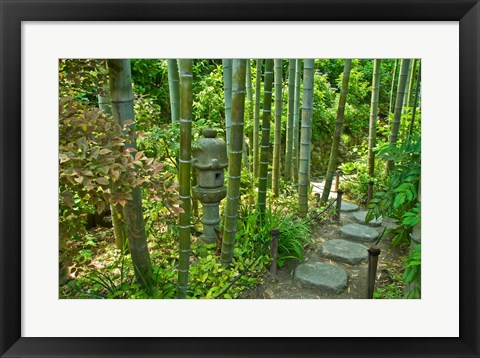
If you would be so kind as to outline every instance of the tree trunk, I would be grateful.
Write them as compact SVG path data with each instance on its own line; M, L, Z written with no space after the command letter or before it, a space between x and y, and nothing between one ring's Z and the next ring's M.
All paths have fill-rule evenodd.
M232 96L232 113L230 150L228 170L228 176L227 195L225 207L224 229L223 236L221 254L221 260L224 265L228 266L232 261L235 236L237 229L238 208L240 192L240 181L242 157L242 151L244 132L245 87L246 65L247 60L233 59Z
M393 118L391 126L391 133L389 137L389 143L393 144L397 142L398 135L400 126L400 121L402 113L403 106L408 72L410 61L410 59L403 59L401 63L400 74L398 82L397 92L395 104L395 109ZM387 161L386 166L387 171L392 170L394 162L390 161Z
M328 166L324 189L322 195L321 201L324 203L328 200L334 175L337 167L338 154L343 122L346 101L352 60L350 59L345 59L344 69L340 96L336 120L336 124Z
M285 181L290 181L292 176L292 162L293 140L293 123L294 109L295 89L295 85L296 63L294 59L290 59L289 62L288 94L288 116L286 134L286 150L284 172L284 177Z
M260 156L259 169L258 200L258 210L260 219L262 224L266 209L266 198L268 174L269 155L270 145L270 131L271 109L272 90L273 78L273 59L266 59L265 62L264 89L263 111L262 124L262 132Z
M299 177L298 173L299 155L299 132L300 100L300 92L301 94L300 86L302 66L302 60L297 58L296 63L295 90L294 105L293 130L293 139L292 158L294 183L297 184Z
M253 169L254 177L256 178L258 177L260 148L259 145L259 127L260 105L260 96L262 62L262 59L256 59L256 74L255 97L254 122L253 127Z
M393 101L393 95L395 87L397 70L398 66L398 61L400 61L396 59L395 62L393 75L392 80L390 95L389 108L388 114L388 118L390 118L390 114L392 113Z
M129 250L131 254L135 272L136 279L143 287L148 288L152 281L151 274L152 270L146 238L143 215L141 192L140 187L136 186L132 192L132 200L128 200L123 210L123 214L125 218L126 228ZM122 59L108 60L108 65L110 84L110 90L112 101L112 110L113 116L123 129L126 120L134 121L134 101L132 88L131 75L130 60ZM136 148L135 125L133 122L128 129L129 141L125 143L127 147Z
M274 133L274 149L273 154L272 177L272 188L273 194L276 198L279 193L280 162L281 142L281 128L282 106L282 59L274 59L275 97L275 110Z
M299 217L305 217L308 212L308 192L309 186L310 152L312 125L313 99L314 71L314 59L304 59L303 99L301 129L300 150L299 173L299 209L298 213Z
M375 159L375 155L373 150L376 145L376 124L378 112L378 107L380 84L380 80L381 60L377 59L374 62L374 69L372 83L371 107L370 112L369 134L368 141L368 172L370 177L374 176Z
M191 133L192 119L192 106L193 102L192 91L193 76L192 69L192 60L179 59L180 77L180 138L179 161L179 195L181 202L181 207L184 212L179 214L179 260L178 279L176 297L182 299L186 297L188 286L189 263L190 251L191 213L191 145L192 137Z
M225 110L225 118L226 136L227 154L229 153L230 133L231 121L232 99L232 59L222 59L223 69L224 88Z
M179 94L180 89L179 88L179 75L177 61L176 59L167 59L168 72L169 90L170 95L171 123L173 124L179 122L179 113L180 109Z

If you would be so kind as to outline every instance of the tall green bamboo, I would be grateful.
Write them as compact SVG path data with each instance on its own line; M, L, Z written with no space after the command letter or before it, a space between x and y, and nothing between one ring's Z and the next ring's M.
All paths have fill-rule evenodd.
M152 281L151 270L151 263L146 238L142 206L142 201L140 187L137 186L132 192L132 200L128 200L123 210L123 215L125 219L127 236L129 249L134 267L135 275L138 282L145 287L148 287ZM110 84L110 92L112 100L112 110L113 116L123 129L125 121L129 120L133 122L128 129L129 141L125 144L127 148L136 148L136 139L134 118L134 100L132 86L130 60L126 59L110 59L108 62L108 69Z
M302 66L302 59L296 59L296 64L295 87L294 105L293 128L293 142L292 155L293 173L294 183L298 183L298 179L299 177L298 173L299 155L299 132L300 100L300 92L301 94L300 86Z
M281 128L282 106L283 103L282 98L282 59L274 59L274 70L275 92L275 110L274 133L274 140L272 174L272 190L275 197L279 194L280 161L281 143Z
M398 66L398 59L395 60L394 70L392 78L392 81L390 95L389 107L388 116L389 117L392 112L393 102L393 95L395 87L397 70Z
M406 106L409 107L410 107L410 101L412 94L413 87L415 78L416 67L417 61L415 58L413 61L413 65L411 66L410 77L407 95L406 96Z
M268 169L269 160L270 140L271 105L273 81L273 59L266 59L265 62L264 87L263 112L262 121L262 132L260 154L259 171L258 194L258 198L257 202L259 215L262 223L266 209L266 195L267 191Z
M180 139L179 162L179 195L183 212L179 214L179 263L177 287L176 297L182 299L186 297L188 286L188 281L190 252L191 212L191 145L192 137L191 133L192 119L192 106L193 102L192 89L193 78L192 65L192 60L186 59L179 59L180 81Z
M310 151L312 127L313 97L314 73L314 59L305 59L304 62L303 98L302 110L301 133L300 143L299 178L299 197L298 201L299 205L298 213L299 217L305 217L308 212L308 196L307 196L310 183L309 179L310 159Z
M115 241L117 248L123 251L127 248L127 238L126 227L123 212L123 207L119 204L115 205L110 205L112 222L113 229L114 233ZM102 94L97 95L99 109L108 114L112 116L112 107L110 91L106 85Z
M260 98L261 90L260 92L261 83L262 61L261 59L256 59L256 73L255 96L254 121L253 128L253 169L254 177L256 178L258 177L259 163L259 156L260 152L259 148L259 128L260 106Z
M221 260L224 265L229 265L232 261L235 236L237 229L238 208L240 192L240 182L244 132L245 89L246 64L246 60L242 59L234 59L233 64L232 91L232 114L231 131L230 150L228 170L228 178L223 237L221 253Z
M250 125L252 118L253 107L252 106L253 102L252 89L251 66L250 60L247 58L246 67L246 103L245 105L246 109L246 113L245 117ZM252 132L248 132L244 137L243 152L243 159L245 167L250 171L250 166L249 153L247 143L245 139L248 135L250 145L252 144L252 140L250 140L252 136Z
M406 82L405 93L404 98L402 111L403 113L405 112L405 108L407 105L407 98L409 97L409 93L408 91L409 89L408 84L409 86L411 72L412 62L410 61L408 65L408 69L407 73Z
M352 61L351 59L345 59L341 91L339 101L336 119L336 124L328 166L324 189L322 194L321 201L325 203L328 200L334 175L337 167L338 154L341 135L344 116L350 74Z
M171 119L172 124L178 123L179 119L180 104L179 99L179 75L177 61L176 59L167 59L168 72L169 90L170 95Z
M416 111L418 103L419 96L420 90L420 81L421 67L421 63L419 63L418 74L417 72L416 81L416 86L414 100L412 111L412 114L409 128L409 132L408 137L412 136L414 126Z
M285 181L290 181L292 176L292 162L293 140L293 122L294 110L295 88L296 63L294 59L290 59L289 62L288 94L288 116L286 134L286 152L285 156L284 177Z
M371 106L370 113L369 127L368 148L368 173L370 177L374 176L375 159L375 155L373 150L376 145L376 124L378 113L378 107L380 84L380 80L381 60L377 58L374 62L374 66L372 84Z
M400 126L400 122L402 113L405 94L408 72L409 71L410 59L402 59L401 64L396 97L394 114L391 126L391 132L389 138L389 143L392 144L396 143L398 136ZM390 159L386 164L387 171L393 168L394 163Z
M232 100L232 59L222 59L223 69L224 90L225 104L225 116L226 136L227 154L229 150L230 134L231 120Z

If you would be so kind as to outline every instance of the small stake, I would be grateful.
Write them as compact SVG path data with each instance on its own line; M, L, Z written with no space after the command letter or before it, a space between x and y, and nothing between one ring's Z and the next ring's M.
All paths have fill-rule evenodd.
M341 206L342 200L343 191L342 189L338 189L337 194L336 211L336 220L339 221L340 219Z
M369 254L368 261L368 280L367 289L368 287L367 297L368 299L372 299L375 286L376 274L377 271L378 257L380 255L381 251L378 247L374 246L372 246L367 250Z
M276 228L272 228L271 231L272 238L271 243L271 250L272 263L270 267L270 273L274 276L272 277L276 277L277 271L277 264L278 250L278 246L280 231Z
M373 181L369 181L368 186L368 190L367 205L368 205L373 197L373 187L374 183Z
M336 172L336 179L335 183L334 192L338 192L340 179L341 172L342 171L338 170Z

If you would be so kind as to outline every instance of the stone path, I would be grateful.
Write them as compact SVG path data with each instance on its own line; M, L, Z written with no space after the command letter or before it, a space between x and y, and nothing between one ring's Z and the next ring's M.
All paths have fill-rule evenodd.
M382 218L376 219L366 223L365 220L367 211L359 211L359 205L346 201L342 201L341 208L341 221L345 223L338 231L338 238L333 238L325 241L320 248L320 256L318 261L310 262L306 262L297 266L294 272L294 278L302 284L326 292L338 294L346 290L348 286L349 275L345 266L365 265L368 260L368 248L375 243L380 234L378 230L383 221ZM313 183L312 187L313 193L320 192L323 188L323 183ZM325 259L330 260L327 263Z
M278 271L275 278L271 277L259 286L246 293L242 298L295 299L366 299L367 290L368 248L376 243L377 239L386 227L391 228L396 226L392 219L386 218L365 222L366 211L354 203L343 200L341 210L340 221L316 226L312 235L313 243L308 245L305 249L305 262L300 264L292 261ZM385 271L385 263L396 258L397 252L391 248L391 238L383 238L377 245L381 250L378 272ZM314 195L320 194L323 189L323 183L312 183L312 191ZM332 192L329 198L336 198L336 193Z

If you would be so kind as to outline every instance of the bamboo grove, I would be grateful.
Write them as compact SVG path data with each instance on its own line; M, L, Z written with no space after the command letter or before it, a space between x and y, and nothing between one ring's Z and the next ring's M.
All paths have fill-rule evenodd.
M91 298L96 295L101 298L240 298L242 290L260 284L271 262L270 251L271 229L299 225L321 225L320 215L326 212L340 180L342 189L350 199L368 207L367 219L396 214L403 223L403 231L391 234L406 244L419 221L420 166L411 169L412 157L420 158L421 100L421 60L417 59L266 59L60 60L59 83L60 142L59 203L61 297ZM308 229L299 229L293 242L279 241L280 267L290 260L303 261ZM107 250L95 226L106 217L111 221L113 245ZM367 183L374 183L379 193L367 197ZM412 185L407 187L403 175L409 170ZM312 191L317 183L323 183L316 199ZM208 162L202 162L197 153L203 153ZM400 190L411 190L400 199Z

